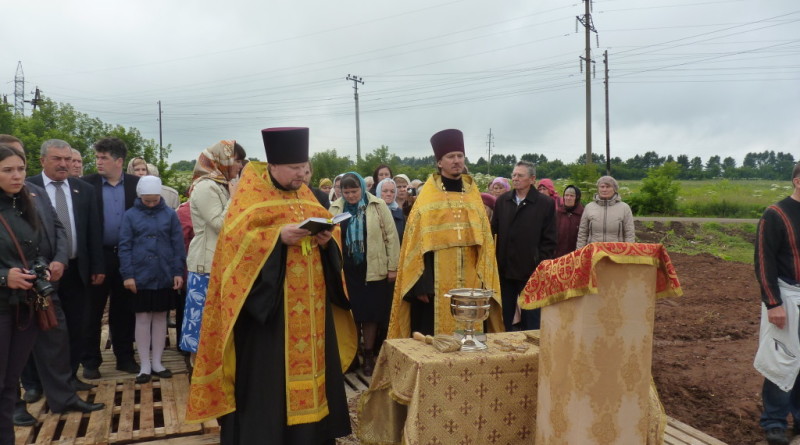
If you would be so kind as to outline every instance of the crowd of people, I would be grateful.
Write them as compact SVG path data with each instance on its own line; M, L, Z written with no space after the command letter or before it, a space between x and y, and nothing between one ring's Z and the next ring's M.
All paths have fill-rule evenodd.
M310 186L313 170L308 157L308 128L263 129L267 163L247 163L245 149L233 139L216 142L198 155L187 200L181 204L178 191L161 183L157 167L138 156L128 160L126 143L110 136L93 144L97 172L84 176L82 156L65 141L50 139L41 146L42 173L26 179L27 158L21 140L0 134L0 213L8 222L0 247L0 436L13 438L13 426L36 423L25 407L45 395L53 412L100 410L104 404L84 402L75 392L92 388L90 381L101 377L100 331L106 305L116 370L134 374L137 384L173 376L162 362L170 310L175 312L179 346L195 369L188 418L221 417L223 443L245 443L279 429L287 442L318 443L349 432L349 421L341 416L342 388L336 388L344 369L359 367L370 376L384 338L407 337L414 331L430 334L453 332L455 326L443 294L454 288L471 287L495 290L492 315L486 325L490 331L538 329L538 311L520 311L515 299L540 261L563 255L594 241L634 241L631 209L619 198L617 182L609 176L598 179L598 194L584 208L579 187L569 184L560 196L549 178L537 181L534 164L518 161L510 179L496 177L484 192L466 172L463 136L459 130L443 130L430 138L438 170L424 182L393 172L389 165L377 165L371 177L348 171ZM39 332L26 303L35 280L29 261L47 263L59 325L54 329ZM298 225L308 218L333 216L348 213L341 225L313 234ZM255 420L261 408L281 414L283 425ZM274 370L282 377L272 385L259 385L264 370ZM281 409L275 407L274 392L281 393ZM319 398L308 401L309 390Z

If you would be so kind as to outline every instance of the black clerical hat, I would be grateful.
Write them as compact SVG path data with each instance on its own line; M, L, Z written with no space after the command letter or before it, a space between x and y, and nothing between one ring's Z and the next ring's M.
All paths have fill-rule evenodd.
M262 130L262 136L266 152L267 162L271 164L294 164L308 162L309 138L309 129L304 127L280 127L276 128L268 128Z

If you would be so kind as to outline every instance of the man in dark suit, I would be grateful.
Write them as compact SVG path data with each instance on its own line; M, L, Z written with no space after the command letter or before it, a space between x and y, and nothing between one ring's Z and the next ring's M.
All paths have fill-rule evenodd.
M51 139L42 144L41 155L42 173L28 178L29 182L45 189L54 208L68 232L67 236L69 243L69 264L59 284L59 295L66 318L69 331L70 364L74 376L77 371L84 351L85 338L83 334L88 314L88 302L87 289L91 286L97 286L103 283L105 274L102 239L91 231L100 227L100 220L94 187L78 178L70 177L70 173L74 151L66 141ZM59 214L59 206L64 204L65 210ZM79 389L87 389L76 380Z
M96 142L94 146L96 162L98 173L85 176L82 179L94 186L101 221L102 233L98 235L102 241L106 270L105 280L100 286L90 286L90 312L87 324L85 352L82 361L84 369L83 376L90 379L95 379L101 377L98 369L102 361L100 350L100 334L104 309L110 295L109 325L113 348L116 359L116 369L135 374L139 372L139 365L135 362L133 349L135 317L131 302L126 297L123 281L120 275L117 248L119 240L119 230L125 211L132 207L136 198L136 188L139 177L123 173L127 148L124 142L118 138L108 137Z

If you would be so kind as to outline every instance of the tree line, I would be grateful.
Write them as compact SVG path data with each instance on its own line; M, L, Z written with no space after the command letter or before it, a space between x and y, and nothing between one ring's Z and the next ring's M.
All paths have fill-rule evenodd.
M175 172L193 170L195 160L182 160L169 165L159 160L159 147L155 140L144 138L137 128L106 123L74 109L73 105L60 103L44 98L30 116L15 115L10 105L0 106L0 133L11 134L21 139L27 149L29 174L40 171L39 148L46 139L63 139L83 154L86 173L94 171L94 153L90 148L95 141L109 135L122 139L128 146L128 159L139 155L158 166L165 183L169 182ZM649 170L674 162L677 166L676 179L758 179L783 180L789 177L796 161L792 154L771 150L747 154L740 166L733 157L712 156L704 161L700 156L678 155L659 156L654 150L624 160L616 156L611 159L611 175L620 180L637 180L645 178ZM355 162L349 156L340 156L335 148L314 153L311 159L314 170L312 182L316 184L320 178L332 178L343 172L356 171L364 176L370 175L379 164L389 165L395 174L404 173L411 178L424 179L436 170L433 155L418 157L401 157L391 152L388 146L382 145ZM573 178L577 176L597 176L605 174L606 160L603 154L592 154L592 172L584 172L585 154L569 164L557 159L550 160L544 154L526 153L521 156L494 154L490 161L480 156L475 163L467 156L467 165L470 173L483 173L491 177L500 176L509 177L518 159L536 163L538 178ZM171 151L171 144L163 149L165 159Z

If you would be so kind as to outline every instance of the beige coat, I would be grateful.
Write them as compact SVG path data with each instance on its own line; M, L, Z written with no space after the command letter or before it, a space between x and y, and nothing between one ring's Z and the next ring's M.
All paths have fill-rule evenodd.
M386 279L389 271L397 271L399 258L400 246L399 237L390 210L384 201L368 193L366 194L369 200L366 210L366 234L367 250L366 254L367 266L366 281L377 281ZM345 204L344 198L340 198L332 204L329 210L333 215L343 213ZM342 242L344 243L345 236L342 232Z
M602 200L596 194L594 201L585 206L579 228L576 248L580 248L594 242L635 242L635 234L634 223L631 209L626 203L622 202L618 194L615 194L610 200Z
M221 229L225 215L225 209L230 197L229 193L225 186L209 179L205 179L198 182L195 186L189 200L193 227L195 236L190 243L187 258L187 268L189 272L202 273L211 273L212 262L219 233Z

